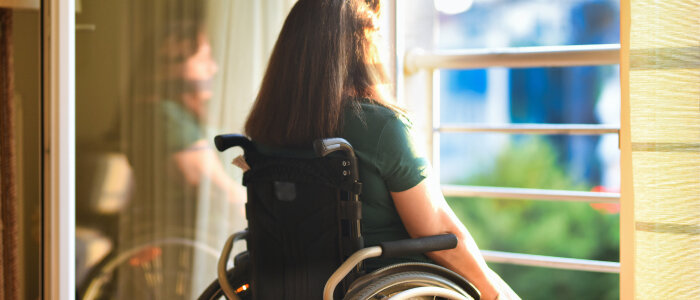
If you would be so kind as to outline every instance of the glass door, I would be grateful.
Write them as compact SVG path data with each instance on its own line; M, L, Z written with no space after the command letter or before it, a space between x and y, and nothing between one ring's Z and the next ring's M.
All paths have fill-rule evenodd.
M212 146L215 134L240 132L272 46L283 20L294 1L284 0L257 1L137 0L129 1L112 0L108 1L77 1L76 9L76 285L81 299L194 299L217 277L215 269L220 250L228 235L245 228L244 204L245 191L240 182L241 172L223 159ZM235 156L227 152L226 160Z

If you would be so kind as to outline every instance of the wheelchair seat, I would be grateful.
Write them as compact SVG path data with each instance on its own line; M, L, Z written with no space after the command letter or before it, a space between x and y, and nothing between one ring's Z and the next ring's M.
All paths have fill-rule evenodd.
M241 135L220 135L214 140L220 152L235 146L243 147L245 161L250 168L243 174L243 183L247 188L246 217L248 221L248 230L233 235L227 242L219 262L218 279L198 299L215 299L226 294L228 298L259 299L365 299L394 295L408 288L424 288L442 292L433 295L458 295L464 299L479 298L479 292L457 274L436 265L420 263L407 263L386 267L366 275L361 261L372 256L397 257L456 247L456 237L447 235L402 241L387 242L375 247L364 248L361 231L362 208L359 199L363 186L358 179L358 164L351 145L341 138L317 140L314 144L315 155L306 158L264 154L249 140ZM247 251L236 256L233 270L225 270L233 242L240 239L246 239Z

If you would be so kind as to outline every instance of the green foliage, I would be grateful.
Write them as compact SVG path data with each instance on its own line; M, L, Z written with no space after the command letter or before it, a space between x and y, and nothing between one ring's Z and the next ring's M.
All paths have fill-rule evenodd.
M619 239L619 216L598 212L587 203L567 203L561 202L471 198L448 198L449 204L471 232L481 249L565 257L611 261L618 261ZM472 185L571 190L591 190L586 186L576 182L566 174L558 164L555 151L545 140L534 138L512 143L498 156L495 167L483 173L458 183ZM523 299L618 299L618 275L498 264L492 264L492 268L504 278Z

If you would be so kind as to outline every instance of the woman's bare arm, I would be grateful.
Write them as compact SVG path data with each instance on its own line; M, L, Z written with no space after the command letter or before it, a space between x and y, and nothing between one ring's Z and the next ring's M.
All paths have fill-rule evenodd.
M199 185L201 181L204 177L208 177L214 184L226 192L228 201L235 203L241 203L245 202L246 194L245 189L238 183L234 181L226 174L218 157L214 151L205 140L199 140L187 149L178 152L173 154L173 158L188 184L193 185Z
M406 229L412 238L447 233L454 233L459 239L458 245L455 249L426 253L430 258L441 265L453 270L467 279L482 293L482 299L520 299L517 295L487 266L475 242L465 227L447 204L437 184L427 179L414 187L402 192L392 192L391 194L398 212Z

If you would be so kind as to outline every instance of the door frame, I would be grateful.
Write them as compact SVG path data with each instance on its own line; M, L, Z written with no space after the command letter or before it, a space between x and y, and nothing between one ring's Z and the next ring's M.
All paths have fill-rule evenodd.
M41 27L42 37L42 122L42 188L43 206L42 219L43 237L42 249L43 299L75 299L75 109L75 0L42 0L41 7L42 23Z

